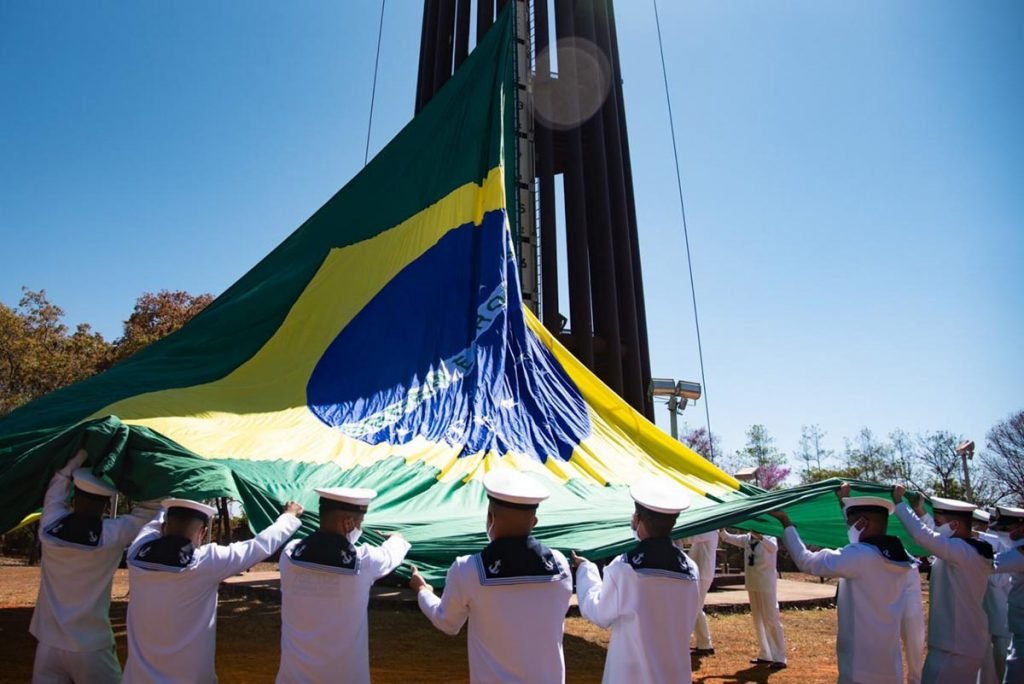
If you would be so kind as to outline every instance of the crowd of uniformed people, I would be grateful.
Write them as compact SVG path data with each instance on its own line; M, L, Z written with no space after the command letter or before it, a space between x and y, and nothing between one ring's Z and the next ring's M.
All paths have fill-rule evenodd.
M45 495L39 533L43 548L40 591L29 631L38 639L33 682L214 683L217 592L220 582L281 551L281 656L277 682L369 682L367 607L371 585L400 566L411 546L400 534L389 535L379 547L359 543L363 518L377 492L366 489L319 489L319 529L302 540L288 540L299 530L303 507L289 502L278 519L251 540L224 545L203 542L215 509L195 500L171 499L141 504L127 516L104 518L116 489L83 466L88 454L83 449L53 476ZM496 469L482 479L490 502L485 523L490 543L477 554L456 558L439 597L414 567L410 583L423 613L437 629L454 636L468 623L469 672L472 682L564 683L563 626L573 592L573 569L580 613L589 621L611 630L603 681L628 684L691 682L691 657L713 657L714 649L702 606L714 576L718 541L741 547L758 652L751 662L768 670L787 668L786 642L776 597L778 539L756 533L710 532L686 539L690 555L671 536L679 513L691 503L684 488L653 478L632 486L634 547L602 567L572 552L571 560L532 537L539 505L549 494L539 482L510 469ZM784 526L782 541L801 572L839 579L837 655L839 682L853 684L1024 683L1024 510L997 506L995 519L965 502L931 497L932 516L925 512L924 497L895 486L890 497L854 497L845 484L837 492L849 530L849 544L837 550L808 551L784 510L770 513ZM127 616L128 657L122 674L108 614L112 580L126 547L130 594ZM916 544L930 554L929 621L925 628L918 562L887 529L893 513Z

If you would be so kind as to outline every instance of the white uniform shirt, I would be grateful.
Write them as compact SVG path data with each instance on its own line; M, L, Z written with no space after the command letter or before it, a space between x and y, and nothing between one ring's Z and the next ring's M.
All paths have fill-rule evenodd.
M526 581L506 584L483 584L484 570L480 554L458 557L448 572L442 598L429 591L419 591L418 602L421 610L439 630L451 635L457 634L468 619L468 645L470 678L473 683L518 682L533 684L562 684L564 680L563 635L564 621L572 594L572 575L567 561L559 551L551 550L560 574L540 582L533 577Z
M1009 596L1011 588L1011 578L1009 574L999 572L995 572L990 576L984 599L983 606L988 620L989 632L992 636L1011 637L1008 618L1009 604ZM976 537L990 543L997 555L1007 550L1011 547L997 535L984 532L978 532Z
M778 544L775 537L766 535L760 540L754 538L750 533L740 534L733 534L720 530L722 541L742 548L744 553L743 563L746 587L748 591L772 592L776 590L778 576L777 569L777 558ZM749 563L753 556L753 564Z
M1024 555L1018 545L1013 548L999 553L996 558L996 572L1010 574L1010 587L1008 603L1008 623L1010 631L1015 635L1024 635ZM1022 540L1017 540L1014 544L1020 544Z
M838 618L837 655L840 683L873 684L901 684L903 677L900 629L908 586L908 576L912 566L887 560L878 548L865 543L850 544L840 549L811 552L805 547L796 529L791 526L785 529L783 542L800 571L819 576L840 578L837 603Z
M936 557L930 573L928 644L930 648L978 659L984 658L990 642L987 617L982 607L989 577L993 571L993 561L985 558L965 540L956 538L945 538L930 529L914 513L907 503L903 502L896 507L896 514L915 542Z
M696 565L698 569L701 583L709 586L714 579L717 565L717 552L719 541L719 532L714 530L682 540L691 544L688 555Z
M411 545L403 537L391 536L379 547L360 545L355 547L357 559L353 570L293 561L291 555L300 540L289 541L282 553L280 562L282 635L281 640L281 663L277 678L278 684L311 683L333 681L370 682L367 611L370 588L376 580L387 575L400 565Z
M130 595L127 617L128 656L123 679L125 683L144 682L151 683L186 682L197 684L216 682L215 654L217 591L222 581L269 557L302 525L293 514L282 514L277 521L250 540L227 545L207 544L195 549L191 562L183 568L149 569L144 561L135 557L140 546L159 537L163 515L145 527L133 543L128 555Z
M597 565L589 562L581 564L577 571L577 591L581 615L601 628L611 628L611 636L606 659L603 678L605 684L628 682L633 684L684 683L692 682L690 652L685 646L701 609L697 565L683 554L689 568L689 577L639 572L621 555L605 567L603 583Z
M109 616L112 579L125 549L142 527L158 513L157 504L145 504L134 509L130 515L102 521L97 545L72 543L57 536L59 529L53 527L72 511L66 502L72 483L70 473L84 461L79 456L52 477L45 495L39 533L42 550L39 593L28 631L42 643L66 651L87 652L112 648L114 641Z

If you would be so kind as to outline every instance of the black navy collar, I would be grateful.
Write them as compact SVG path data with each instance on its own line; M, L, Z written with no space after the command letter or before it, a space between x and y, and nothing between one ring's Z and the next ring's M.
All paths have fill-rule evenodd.
M553 581L566 576L566 570L561 566L550 549L532 537L507 537L494 540L479 554L481 583L489 585Z
M685 553L674 545L669 537L645 538L623 556L624 561L629 564L638 574L668 577L678 579L696 580L696 577Z
M56 543L91 548L95 548L99 546L102 536L102 518L97 515L91 515L75 512L70 512L45 529L45 533Z
M141 545L130 560L133 565L145 569L179 572L189 567L193 560L196 548L190 540L182 536L168 535L158 537Z
M357 551L354 545L343 535L320 531L316 531L293 546L288 554L289 559L295 564L312 569L348 574L357 574L359 570L359 560Z
M873 537L862 539L860 541L877 549L886 560L895 563L913 565L917 565L917 560L910 556L907 552L901 540L897 537L890 535L877 535Z
M988 560L992 560L995 555L993 546L988 542L980 539L968 538L961 538L967 543L973 547L982 557Z

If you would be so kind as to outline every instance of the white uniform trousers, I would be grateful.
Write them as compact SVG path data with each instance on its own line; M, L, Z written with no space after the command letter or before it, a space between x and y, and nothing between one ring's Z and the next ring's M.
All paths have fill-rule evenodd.
M759 645L759 652L757 658L770 661L783 663L787 662L786 652L787 646L781 622L780 614L775 592L748 591L751 609L751 613Z
M981 664L981 659L969 657L929 647L922 674L922 684L965 684L976 680Z
M901 622L901 640L903 645L906 664L906 684L920 684L922 676L926 647L926 631L923 606L919 603L904 610Z
M118 684L123 674L114 647L94 651L78 652L65 650L39 643L35 655L32 680L33 684Z
M991 643L979 672L977 680L978 684L1002 684L1005 673L1007 653L1010 643L1010 637L991 635Z
M1024 633L1019 634L1013 633L1011 640L1011 644L1007 658L1005 662L1006 667L1003 684L1020 684L1024 683Z
M701 609L698 615L694 630L695 642L696 649L711 649L713 646L706 615L703 608L706 596L711 586L713 579L706 581L702 578L700 582L699 599L699 604Z

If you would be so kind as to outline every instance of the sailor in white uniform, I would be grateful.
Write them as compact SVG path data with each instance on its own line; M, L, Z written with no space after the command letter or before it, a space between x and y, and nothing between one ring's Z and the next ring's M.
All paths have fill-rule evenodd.
M435 627L450 635L456 635L467 621L470 681L475 683L516 682L535 684L561 684L564 680L563 636L564 620L572 594L572 575L567 561L561 553L545 546L531 536L539 503L550 496L545 488L529 476L507 468L489 471L482 481L490 501L486 524L490 544L475 555L458 557L448 572L442 597L438 598L429 584L414 570L409 586L418 592L418 605Z
M1021 551L1024 546L1024 509L1010 507L996 506L997 517L990 527L994 534L998 534L1006 549L996 556L996 572L1009 577L1010 583L1007 612L1008 627L1011 633L1011 645L1005 663L1005 672L1003 681L1007 684L1016 684L1024 681L1024 555Z
M42 548L39 592L29 629L38 640L32 682L119 682L121 677L121 667L116 654L109 616L112 579L124 551L143 525L156 515L159 504L147 503L135 508L130 515L112 519L102 519L117 488L81 466L88 457L84 448L53 476L44 497L39 536ZM71 507L66 503L73 480L75 491Z
M936 557L930 572L928 650L922 674L923 684L949 683L954 684L975 681L990 644L988 621L982 606L989 578L993 570L993 548L988 542L971 538L971 515L976 506L965 502L935 497L931 498L935 524L934 531L921 521L904 499L905 489L898 484L893 490L893 500L897 503L896 514L916 544Z
M732 534L720 529L719 533L722 540L743 550L745 583L748 593L752 616L759 647L758 655L749 662L759 665L767 665L772 669L784 669L787 664L787 647L777 600L777 561L778 543L775 537L754 533Z
M1011 579L1009 574L996 572L990 576L984 599L983 607L988 621L990 640L988 652L985 657L978 678L978 684L999 684L1003 681L1006 659L1010 644L1010 632L1008 619L1009 597ZM993 519L989 513L977 508L972 514L972 530L975 537L990 543L996 555L1012 547L1008 534L989 529Z
M901 639L903 644L906 668L906 684L920 684L926 650L926 629L924 613L924 605L919 566L915 566L908 572L904 594L904 607L901 628ZM919 504L914 509L918 516L928 527L934 527L934 522L924 508L923 496Z
M640 481L629 491L636 504L631 525L638 544L605 566L603 581L597 566L573 553L573 561L577 568L577 591L580 611L583 617L600 627L612 629L603 676L604 684L627 682L634 684L686 683L692 682L689 648L680 648L680 641L688 645L700 608L699 571L695 563L673 544L670 536L680 511L690 507L689 496L681 487L665 481Z
M714 649L706 615L703 609L707 594L711 587L715 577L717 562L717 553L719 541L719 533L715 530L707 532L683 539L680 543L689 544L689 551L688 555L698 567L700 592L699 603L701 609L697 616L696 624L694 629L695 647L692 652L696 656L714 655Z
M164 512L143 528L128 551L130 599L127 614L128 655L123 680L126 684L186 682L193 684L208 684L217 681L215 665L217 592L220 583L272 555L298 530L303 509L298 503L289 502L277 521L248 541L226 545L202 544L214 508L198 502L184 499L167 499L162 502Z
M374 582L390 573L401 564L411 545L399 534L391 534L380 547L356 545L369 504L377 494L373 489L331 488L315 490L319 496L320 528L304 539L291 541L285 547L280 558L282 635L280 668L277 677L278 684L332 682L370 683L367 611L370 589Z
M844 483L838 492L845 512L850 544L839 549L809 552L785 512L772 513L784 526L784 544L800 571L819 576L839 578L837 606L838 614L837 655L840 684L903 684L903 672L900 645L900 632L908 574L917 562L907 554L899 538L887 534L889 514L895 508L890 500L878 497L848 497L849 486Z

